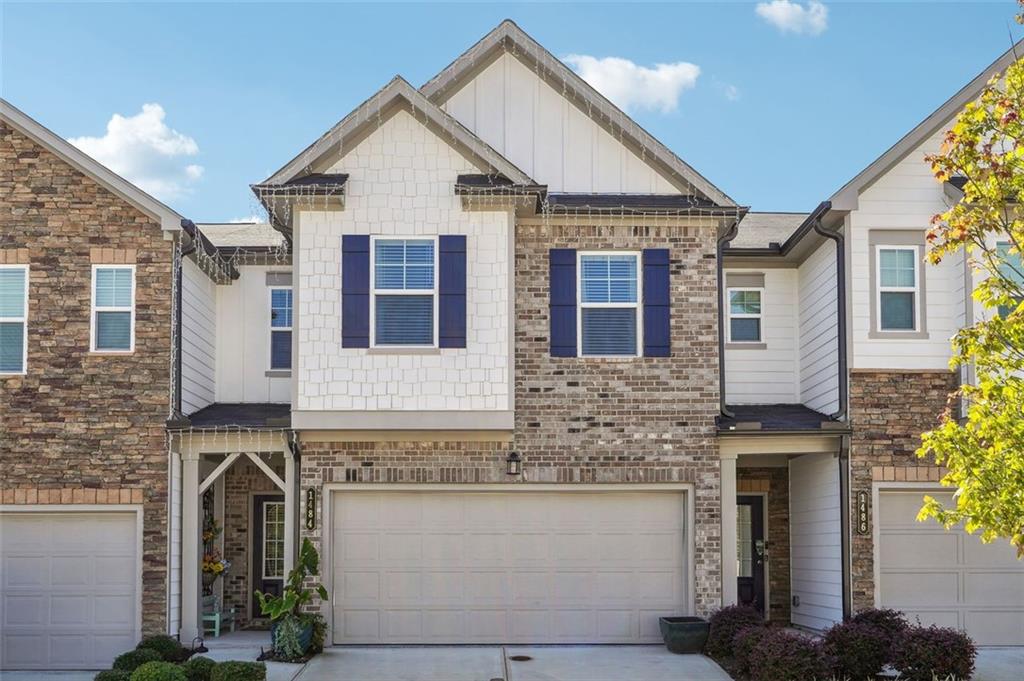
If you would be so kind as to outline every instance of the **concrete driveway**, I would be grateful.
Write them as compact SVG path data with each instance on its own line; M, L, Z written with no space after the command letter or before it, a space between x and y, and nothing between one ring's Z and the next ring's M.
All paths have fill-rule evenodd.
M294 681L316 681L326 679L334 681L620 681L627 678L633 681L729 681L730 677L707 657L688 655L673 655L660 646L542 646L538 647L452 647L332 648L310 661Z

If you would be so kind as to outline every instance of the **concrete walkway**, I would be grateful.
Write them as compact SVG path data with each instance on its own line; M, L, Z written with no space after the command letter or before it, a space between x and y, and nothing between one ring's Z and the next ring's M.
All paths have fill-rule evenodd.
M1024 676L1024 647L979 648L975 671L971 681L1017 681Z

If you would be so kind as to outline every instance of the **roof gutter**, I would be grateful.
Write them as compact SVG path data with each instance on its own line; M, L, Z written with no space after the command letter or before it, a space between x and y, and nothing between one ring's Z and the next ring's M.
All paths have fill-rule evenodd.
M811 213L806 222L811 224L815 233L834 241L836 245L837 346L838 380L838 410L829 416L837 420L846 419L848 408L848 370L845 256L845 240L842 231L826 229L822 223L822 219L831 209L831 201L824 201Z
M724 281L723 266L723 251L727 249L728 245L738 234L740 217L736 218L726 232L718 237L716 253L717 287L718 354L719 368L719 391L720 413L727 417L735 417L734 413L728 409L726 402L726 390L725 361L724 306L723 285Z

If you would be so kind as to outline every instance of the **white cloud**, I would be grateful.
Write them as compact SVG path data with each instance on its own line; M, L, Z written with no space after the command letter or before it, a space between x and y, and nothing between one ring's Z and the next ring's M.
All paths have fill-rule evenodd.
M625 110L656 110L666 113L676 110L681 92L694 87L700 74L700 66L686 62L677 62L669 64L656 64L651 68L638 65L627 59L616 57L599 58L587 55L570 54L563 59L571 65L581 77L606 97Z
M826 30L828 23L828 8L817 0L809 0L805 6L798 2L792 2L788 0L772 0L768 2L762 2L758 3L755 10L758 15L783 32L789 32L800 34L819 35Z
M268 221L265 215L253 214L246 217L234 218L230 219L229 223L237 224L254 223L264 223Z
M186 194L192 185L202 177L204 169L201 165L186 162L187 158L196 156L200 151L194 139L167 126L163 107L155 103L143 104L141 112L132 116L113 115L107 124L105 136L99 137L82 136L68 140L77 147L145 191L162 200L171 200Z
M738 101L741 97L741 92L737 86L730 84L721 84L720 89L727 100L732 101Z

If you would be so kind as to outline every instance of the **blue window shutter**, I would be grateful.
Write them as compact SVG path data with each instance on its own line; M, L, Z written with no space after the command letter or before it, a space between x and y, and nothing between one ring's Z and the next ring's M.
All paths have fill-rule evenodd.
M643 355L651 357L670 357L670 268L669 249L643 249Z
M445 235L439 237L439 267L438 274L439 296L439 348L466 348L466 311L467 307L466 290L466 237L462 235Z
M576 249L549 249L550 280L550 354L554 357L577 357L577 321L576 306L577 292Z
M342 240L342 348L369 348L370 237L366 235L343 235Z

